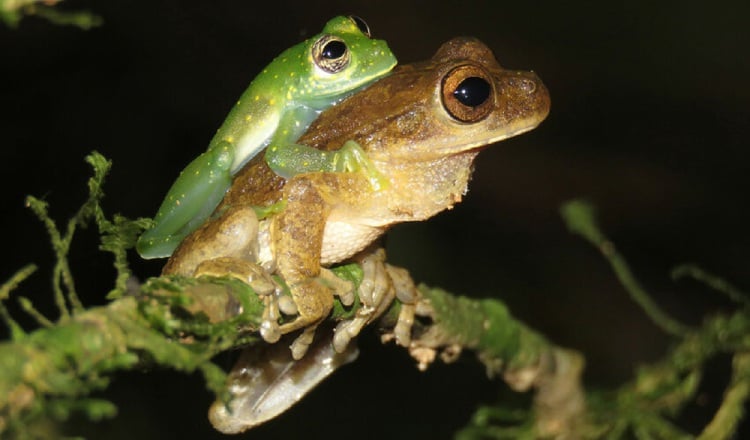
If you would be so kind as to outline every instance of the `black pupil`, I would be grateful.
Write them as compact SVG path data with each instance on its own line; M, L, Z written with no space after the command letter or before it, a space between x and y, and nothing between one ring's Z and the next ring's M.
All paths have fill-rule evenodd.
M453 93L454 97L463 104L472 107L476 107L484 103L490 95L490 86L488 82L482 78L478 77L470 77L465 79L461 82Z
M353 15L349 17L352 20L362 33L369 37L370 35L370 31L368 26L366 22L361 18L357 16Z
M337 59L341 57L345 54L346 50L346 46L343 42L336 40L327 43L324 47L322 51L322 56L329 59Z

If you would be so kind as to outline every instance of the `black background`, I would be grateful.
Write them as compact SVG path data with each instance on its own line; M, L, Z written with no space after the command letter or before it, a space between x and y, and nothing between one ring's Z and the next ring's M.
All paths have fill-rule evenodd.
M670 342L632 303L595 250L567 232L558 215L559 204L573 197L586 197L599 207L602 224L648 289L666 310L682 321L696 325L704 314L730 310L731 305L697 283L670 281L669 270L678 263L695 262L748 289L747 195L750 86L748 3L743 1L624 2L548 1L508 2L345 1L300 4L282 0L262 3L237 0L65 2L63 8L90 8L105 18L103 27L86 32L29 17L15 31L0 26L0 174L4 263L0 275L3 280L23 264L36 261L42 270L19 289L49 314L51 252L43 227L22 204L26 193L47 199L55 219L67 219L84 200L90 169L82 158L94 148L115 162L106 185L105 209L132 217L153 215L165 192L183 166L203 150L235 100L261 68L282 50L318 31L334 14L357 13L369 23L376 37L386 39L402 64L425 59L453 35L473 35L487 43L505 67L536 70L552 95L552 114L536 131L491 147L479 156L468 196L460 206L426 223L396 226L388 238L389 260L410 269L417 280L475 297L500 297L515 314L560 344L585 351L588 361L586 380L590 386L613 386L629 378L637 364L658 359ZM333 376L288 413L247 435L253 438L445 438L467 422L476 405L494 402L504 386L488 379L471 355L420 374L401 348L380 345L373 332L362 335L360 360ZM161 372L119 374L105 396L117 402L121 416L105 423L70 427L70 432L94 438L218 438L204 416L211 399L200 377ZM86 230L73 250L72 261L79 291L87 304L101 304L113 280L110 259L97 252L94 231ZM725 360L711 364L701 403L678 422L696 432L720 399L728 366ZM133 257L133 269L142 278L157 274L160 265Z

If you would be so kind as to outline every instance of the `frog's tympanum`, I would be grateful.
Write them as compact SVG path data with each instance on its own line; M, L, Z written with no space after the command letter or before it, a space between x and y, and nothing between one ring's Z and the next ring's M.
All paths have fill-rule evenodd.
M369 170L373 186L379 187L380 181L358 146L351 144L337 151L325 151L296 143L297 139L320 113L360 88L389 72L396 65L396 60L384 41L371 39L368 25L359 16L335 17L328 22L321 33L286 50L270 63L252 82L234 106L210 143L208 149L185 168L168 192L154 219L155 224L138 239L137 249L142 258L160 258L170 256L179 243L209 217L229 187L232 177L248 161L265 148L265 159L275 172L287 178L301 172Z
M430 61L398 67L393 73L324 112L298 142L330 152L352 142L359 144L384 184L375 189L367 172L309 172L285 179L273 172L262 158L254 158L239 173L211 219L179 245L163 272L189 275L230 273L254 284L262 278L258 273L274 273L282 277L291 291L291 300L266 289L267 306L261 333L267 341L276 341L282 334L303 330L291 345L293 358L301 359L313 339L316 327L331 311L334 294L342 295L342 302L350 302L346 286L335 285L327 267L370 252L369 246L395 223L424 220L458 203L466 192L474 159L482 147L533 129L548 115L550 103L546 88L534 73L502 69L487 46L472 38L457 38L443 45ZM238 415L212 411L211 420L222 432L242 431L283 411L288 406L271 410L251 406ZM348 326L346 322L337 326L333 349L342 353L368 317L359 316L359 324ZM277 393L275 400L295 400L320 380L319 376L310 384ZM379 311L379 295L360 295L365 315ZM268 208L259 218L257 206Z

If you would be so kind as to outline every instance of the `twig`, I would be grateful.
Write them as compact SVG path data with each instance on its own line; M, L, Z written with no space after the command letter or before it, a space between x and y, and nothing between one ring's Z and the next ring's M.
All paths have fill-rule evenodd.
M580 235L600 250L610 264L619 281L625 288L633 300L642 308L655 324L672 336L684 336L690 328L672 318L661 309L641 285L633 274L624 258L617 252L613 243L606 238L596 224L595 213L593 206L581 200L574 200L564 204L561 209L561 214L571 232Z

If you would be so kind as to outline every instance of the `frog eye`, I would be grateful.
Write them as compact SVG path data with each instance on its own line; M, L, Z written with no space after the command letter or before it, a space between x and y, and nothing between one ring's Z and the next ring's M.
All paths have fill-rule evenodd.
M459 121L469 123L476 122L486 117L493 110L493 83L489 74L478 66L467 65L454 68L444 77L442 85L442 101L446 110L451 116Z
M363 34L369 38L371 38L371 32L369 27L365 21L362 18L355 15L350 15L349 18L358 28Z
M322 35L314 44L312 48L312 54L315 64L324 71L330 73L338 73L347 67L350 61L351 54L345 42L338 37L330 35Z

